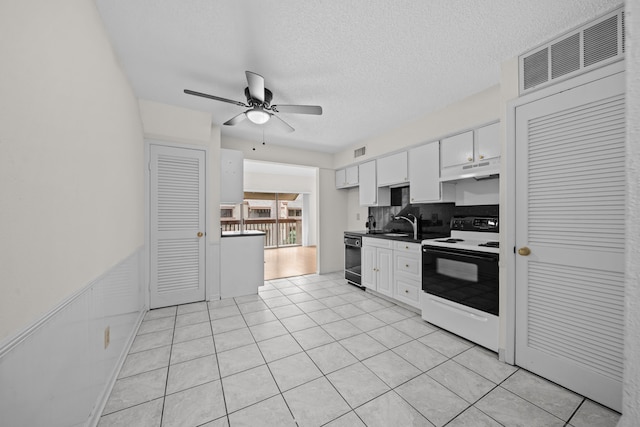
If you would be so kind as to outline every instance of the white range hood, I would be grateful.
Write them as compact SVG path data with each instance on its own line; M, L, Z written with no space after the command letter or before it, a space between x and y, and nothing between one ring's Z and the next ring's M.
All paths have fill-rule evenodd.
M500 157L462 165L458 165L442 168L440 180L442 182L450 182L473 178L477 180L499 177L500 171Z

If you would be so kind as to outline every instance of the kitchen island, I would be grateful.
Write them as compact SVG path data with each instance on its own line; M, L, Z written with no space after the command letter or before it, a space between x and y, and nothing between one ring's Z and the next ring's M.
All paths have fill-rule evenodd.
M220 259L221 288L220 293L222 299L248 295L257 294L259 286L264 285L264 232L256 230L245 230L243 231L232 231L222 232Z

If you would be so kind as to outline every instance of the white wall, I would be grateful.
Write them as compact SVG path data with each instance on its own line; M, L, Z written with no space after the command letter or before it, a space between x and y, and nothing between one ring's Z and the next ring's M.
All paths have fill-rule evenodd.
M266 145L262 145L261 141L250 141L227 136L222 136L221 141L221 148L231 149L242 151L245 159L271 162L285 164L329 168L333 168L333 157L331 154L313 151L298 149L270 144L268 140Z
M640 124L637 119L640 114L640 2L626 1L625 14L627 34L626 61L627 83L627 170L627 200L626 287L625 298L626 302L624 386L623 401L623 416L619 424L622 427L640 426L640 261L640 202Z
M54 2L44 0L0 1L0 70L0 416L2 425L21 426L45 425L54 426L85 425L99 410L144 309L140 268L144 242L144 146L138 104L110 46L94 2L81 0ZM104 331L109 328L111 341L105 349Z
M320 274L344 270L344 250L343 233L347 228L347 217L345 213L345 207L347 203L347 192L335 189L335 171L332 169L327 169L321 168L318 174L318 190L320 197L320 202L318 207L319 217L319 227L320 233L318 243L318 270Z
M347 231L354 231L365 230L368 214L368 207L359 205L359 191L358 186L347 190L341 190L347 193L347 204L348 208L347 215ZM383 224L380 224L378 228L382 228Z
M131 254L143 244L143 141L138 106L128 82L115 59L94 3L81 0L68 0L62 3L43 0L22 0L0 3L0 57L2 61L0 78L0 216L0 340L17 333L78 290Z

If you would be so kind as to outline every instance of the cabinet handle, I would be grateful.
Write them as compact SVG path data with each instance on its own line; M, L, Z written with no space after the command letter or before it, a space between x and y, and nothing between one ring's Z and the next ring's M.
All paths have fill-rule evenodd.
M405 267L408 268L409 266L410 265L406 264Z
M479 159L483 160L481 159L484 159L484 155L480 155L479 158Z
M467 161L468 160L470 162L474 161L473 160L473 158L472 157L468 157Z
M198 239L199 238L203 236L203 233L202 232L198 232L197 235Z
M409 291L405 289L405 293L409 293Z

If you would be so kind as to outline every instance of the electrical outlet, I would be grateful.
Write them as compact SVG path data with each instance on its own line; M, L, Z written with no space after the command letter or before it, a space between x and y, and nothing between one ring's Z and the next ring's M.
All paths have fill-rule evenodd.
M110 326L107 326L104 331L104 347L105 349L109 346L110 342Z

